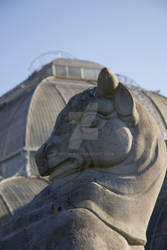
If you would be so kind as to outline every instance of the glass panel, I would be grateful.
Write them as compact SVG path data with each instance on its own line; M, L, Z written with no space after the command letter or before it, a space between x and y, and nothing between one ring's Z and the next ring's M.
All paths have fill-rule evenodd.
M75 78L80 79L81 77L81 68L80 67L68 66L68 76L72 78Z
M90 79L97 80L99 72L100 72L100 69L95 69L87 68L82 69L84 70L84 79Z
M56 72L56 76L63 77L67 77L66 66L60 65L55 65Z
M18 173L18 174L22 176L26 176L26 162L27 164L26 154L24 153L20 154L19 154L12 158L9 158L11 159L5 161L1 164L2 170L3 174L2 172L3 177L7 178L12 176Z

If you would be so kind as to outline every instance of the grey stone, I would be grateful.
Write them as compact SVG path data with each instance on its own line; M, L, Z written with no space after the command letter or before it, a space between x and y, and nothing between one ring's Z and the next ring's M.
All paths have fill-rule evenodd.
M164 178L166 169L166 146L157 125L154 120L148 113L135 99L127 88L122 84L118 82L116 77L106 69L103 69L99 76L97 89L87 90L73 97L62 112L58 116L54 130L48 140L39 150L36 156L36 161L41 175L48 175L53 183L43 191L26 207L19 212L1 231L1 244L4 249L12 249L13 244L18 244L17 249L46 249L50 250L54 249L91 250L95 249L112 250L143 250L146 242L146 229Z

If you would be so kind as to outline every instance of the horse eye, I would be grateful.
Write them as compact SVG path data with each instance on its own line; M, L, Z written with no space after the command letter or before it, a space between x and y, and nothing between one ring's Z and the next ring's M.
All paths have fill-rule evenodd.
M69 112L69 121L74 121L72 120L79 121L80 121L83 114L82 112Z

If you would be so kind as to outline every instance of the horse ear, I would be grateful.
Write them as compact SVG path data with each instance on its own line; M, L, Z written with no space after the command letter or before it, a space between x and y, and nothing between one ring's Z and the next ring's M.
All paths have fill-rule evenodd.
M129 126L133 126L137 124L138 120L138 113L136 109L135 101L133 97L130 92L123 84L119 83L114 96L114 106L117 113L121 120L122 120L127 123L128 123Z
M100 72L98 77L97 84L97 93L104 97L109 98L110 98L114 95L115 91L117 88L119 84L119 81L117 77L112 71L107 68L103 68Z

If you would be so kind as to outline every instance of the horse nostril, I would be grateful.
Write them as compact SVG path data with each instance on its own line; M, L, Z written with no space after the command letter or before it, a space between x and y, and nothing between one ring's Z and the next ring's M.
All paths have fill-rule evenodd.
M62 211L62 207L61 206L57 206L53 205L53 210L55 214L56 214L61 211Z

